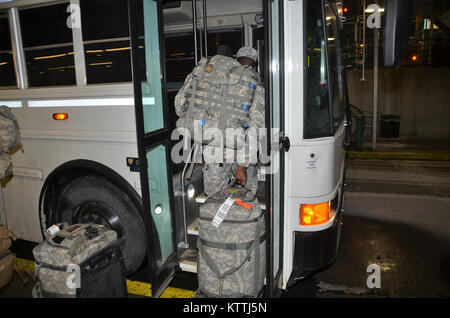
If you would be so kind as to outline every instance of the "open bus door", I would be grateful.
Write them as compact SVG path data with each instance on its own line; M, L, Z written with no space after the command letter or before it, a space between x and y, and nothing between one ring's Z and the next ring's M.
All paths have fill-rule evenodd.
M135 100L136 126L139 152L142 196L144 209L143 218L147 230L148 250L148 260L151 273L152 296L157 297L163 292L173 277L178 264L172 180L170 157L170 136L169 111L166 99L163 38L162 13L160 1L152 0L129 0L130 30L132 47L133 77ZM289 149L288 138L284 136L283 77L283 21L282 1L262 0L264 7L264 14L266 18L264 24L264 45L259 49L264 51L264 72L264 84L266 88L266 118L267 136L272 136L274 131L277 139L271 143L271 138L267 138L268 153L270 153L270 163L265 167L267 177L265 182L266 196L267 254L267 265L265 297L275 297L279 295L282 271L283 251L284 165L284 152ZM177 229L182 232L187 229Z
M264 68L264 84L266 91L266 125L269 129L266 136L270 136L267 141L268 154L271 153L269 167L266 166L266 185L266 228L267 234L266 293L266 297L276 297L280 296L283 257L284 199L284 172L285 152L289 150L289 139L284 134L284 70L283 1L264 0Z
M148 259L150 271L152 288L152 297L158 297L164 290L173 278L177 264L177 249L175 239L174 204L172 186L172 174L170 170L170 130L165 88L163 54L163 44L160 3L153 0L128 0L132 52L133 79L134 87L136 126L138 146L141 186L143 205L143 219L147 233Z

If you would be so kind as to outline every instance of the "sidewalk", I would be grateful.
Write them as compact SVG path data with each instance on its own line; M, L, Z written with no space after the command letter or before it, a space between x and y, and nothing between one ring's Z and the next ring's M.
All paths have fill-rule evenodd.
M367 159L390 160L412 160L435 161L450 161L450 139L424 139L412 138L384 139L381 138L377 140L377 145L376 149L372 150L372 141L368 139L365 139L360 150L353 146L348 149L347 154L347 159Z

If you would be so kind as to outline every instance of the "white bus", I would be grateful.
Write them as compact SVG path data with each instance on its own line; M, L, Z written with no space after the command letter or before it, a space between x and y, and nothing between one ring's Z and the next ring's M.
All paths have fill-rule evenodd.
M244 44L257 48L260 55L259 71L266 90L266 127L279 129L282 138L270 149L272 173L264 166L260 167L258 197L266 212L267 248L267 270L265 296L274 296L309 274L332 263L337 253L342 217L344 182L344 146L349 129L346 114L348 104L344 69L341 64L339 31L342 27L338 3L326 0L176 1L130 0L0 0L0 105L11 106L21 128L22 148L13 151L13 176L3 183L8 225L20 239L41 243L46 228L57 222L95 222L110 226L126 239L123 249L128 275L134 272L145 262L150 269L153 296L159 296L178 270L196 272L196 219L199 205L204 201L201 167L190 168L171 162L171 133L176 119L172 99L200 56L213 56L219 44L229 45L235 51Z

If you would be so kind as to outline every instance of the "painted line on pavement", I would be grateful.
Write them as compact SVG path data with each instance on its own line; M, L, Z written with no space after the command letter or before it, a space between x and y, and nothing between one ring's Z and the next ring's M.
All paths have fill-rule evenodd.
M151 284L143 282L129 280L127 279L126 281L128 293L147 297L151 297ZM167 287L160 297L161 298L193 298L195 291L182 289L181 288ZM27 270L34 274L35 266L34 262L26 259L16 258L16 268L19 270Z

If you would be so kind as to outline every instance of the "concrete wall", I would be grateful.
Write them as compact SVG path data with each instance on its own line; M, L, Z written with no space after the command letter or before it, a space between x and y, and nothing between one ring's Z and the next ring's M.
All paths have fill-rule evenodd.
M400 137L437 138L450 138L450 68L404 68L394 69L379 69L379 84L378 109L381 114L391 114L400 116ZM351 70L347 74L350 103L358 107L365 112L373 112L373 70L366 70L366 82L360 82L361 70Z

